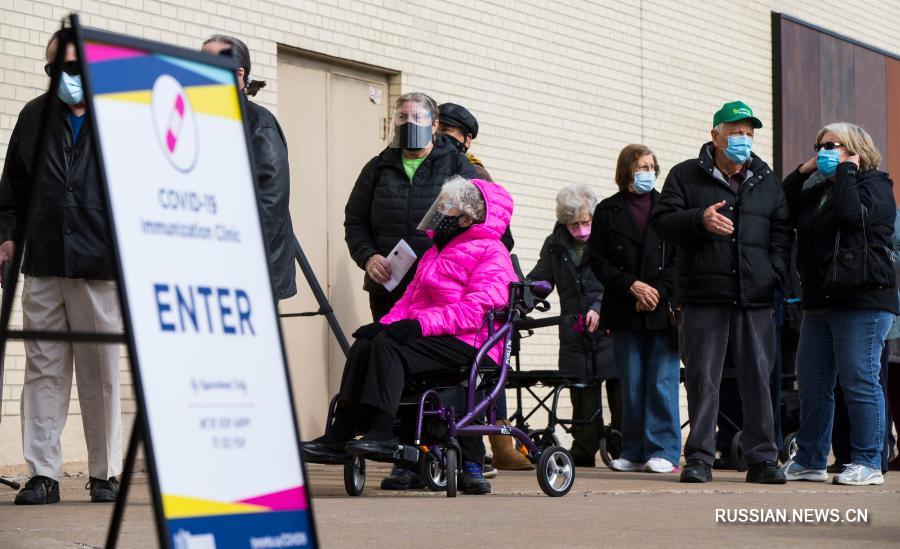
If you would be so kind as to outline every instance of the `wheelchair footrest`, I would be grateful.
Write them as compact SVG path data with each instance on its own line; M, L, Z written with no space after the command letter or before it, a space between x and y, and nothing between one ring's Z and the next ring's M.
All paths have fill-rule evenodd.
M367 460L379 462L396 463L400 462L417 463L420 455L420 451L417 446L409 444L399 444L397 448L390 454L368 454L361 456Z

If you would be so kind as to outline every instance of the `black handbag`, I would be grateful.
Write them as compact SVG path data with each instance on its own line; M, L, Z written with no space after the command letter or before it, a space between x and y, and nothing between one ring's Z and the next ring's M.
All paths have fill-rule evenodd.
M863 246L841 247L842 232L839 227L835 240L833 256L829 265L825 282L822 289L824 294L830 297L847 297L871 291L896 287L893 259L890 247L872 243L870 237L870 228L867 222L867 209L863 206L860 211L863 229Z

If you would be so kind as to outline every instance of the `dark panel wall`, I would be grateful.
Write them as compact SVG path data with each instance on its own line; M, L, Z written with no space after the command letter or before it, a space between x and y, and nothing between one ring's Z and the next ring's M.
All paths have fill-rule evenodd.
M900 58L773 13L775 105L775 150L776 171L783 177L814 154L812 147L819 129L828 123L844 121L859 125L870 133L885 159L880 169L897 172L895 179L900 180L900 84ZM900 199L900 182L895 187L895 193Z

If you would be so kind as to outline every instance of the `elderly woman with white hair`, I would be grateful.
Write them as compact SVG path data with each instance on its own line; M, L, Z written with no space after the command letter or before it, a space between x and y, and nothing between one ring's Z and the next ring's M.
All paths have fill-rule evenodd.
M681 451L678 392L679 380L679 358L670 319L676 277L673 251L648 223L648 218L660 195L653 187L660 170L655 154L645 145L634 144L624 147L618 157L615 179L619 192L600 203L594 215L594 228L588 246L593 271L606 288L603 301L601 327L612 330L615 361L619 370L622 395L622 449L620 457L611 462L610 467L618 471L639 471L667 473L676 471Z
M570 185L560 190L557 196L556 224L551 235L546 238L537 264L527 277L532 280L544 280L554 284L560 299L561 314L565 320L559 327L559 370L590 387L570 389L574 420L588 420L600 407L600 384L605 383L613 428L619 429L620 402L617 370L613 363L611 339L599 329L601 305L604 289L591 270L586 257L586 242L591 233L593 211L598 201L594 193L587 185ZM600 442L602 418L589 425L576 427L571 450L576 466L593 467Z
M469 181L456 175L443 185L439 195L417 229L427 233L434 243L423 255L414 277L397 303L379 321L358 328L345 366L333 422L325 435L303 445L304 455L315 458L346 458L348 453L373 457L390 455L398 443L393 429L406 376L445 370L456 371L471 364L477 353L477 346L489 340L486 313L508 306L509 286L516 278L509 252L501 241L512 217L513 203L510 194L497 184L476 179ZM460 490L469 494L490 493L490 485L483 478L484 446L480 437L460 437L464 469L460 475ZM501 344L489 349L485 362L496 367L501 361ZM359 431L366 432L361 439L354 440Z
M827 466L834 412L834 387L839 376L850 420L851 461L834 479L834 484L855 485L882 485L882 447L885 434L885 404L879 377L884 340L900 307L890 255L896 212L891 180L887 173L877 170L882 157L866 130L849 123L828 124L819 132L814 147L816 154L783 180L798 240L797 268L803 285L803 313L797 359L801 425L797 436L798 452L783 468L788 480L827 481Z

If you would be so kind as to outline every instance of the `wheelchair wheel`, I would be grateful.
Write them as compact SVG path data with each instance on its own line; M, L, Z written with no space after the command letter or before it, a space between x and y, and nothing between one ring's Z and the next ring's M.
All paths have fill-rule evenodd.
M446 497L456 497L457 493L457 481L458 477L457 473L458 461L458 450L453 447L444 448L445 461Z
M542 450L537 465L537 478L540 487L545 494L552 497L560 497L566 495L574 485L575 471L574 461L569 451L559 446L553 446Z
M344 482L346 493L350 496L358 496L362 494L365 483L366 470L365 459L358 456L353 456L352 462L344 464Z
M443 491L447 489L447 476L443 466L437 458L430 452L423 452L422 457L419 462L419 474L421 479L427 488L433 491Z
M798 447L797 440L796 442L797 432L792 432L785 437L782 447L779 453L782 463L786 463L796 455Z
M740 472L745 472L749 468L744 454L742 440L742 432L738 431L733 437L731 445L731 456L735 464L736 470Z
M609 428L604 437L601 438L599 451L602 461L609 468L612 461L619 458L621 454L623 439L622 434L615 429Z
M535 444L540 450L555 446L559 446L559 443L552 430L548 428L549 429L535 430L528 431L528 435Z

